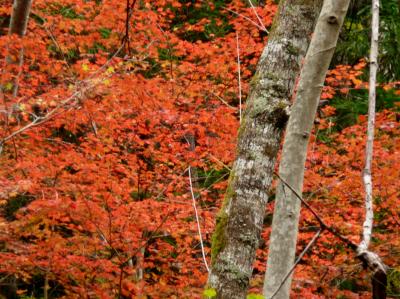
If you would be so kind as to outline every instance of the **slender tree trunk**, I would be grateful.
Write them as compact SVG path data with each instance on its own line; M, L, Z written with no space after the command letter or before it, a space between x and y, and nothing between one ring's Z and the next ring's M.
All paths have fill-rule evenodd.
M43 290L44 294L43 292L43 297L44 299L48 299L49 282L49 273L47 272L46 271L44 285Z
M300 80L296 97L291 113L285 138L279 172L280 177L300 194L303 186L304 169L309 139L326 74L334 52L341 27L347 11L350 0L325 0L313 36L300 77ZM264 296L270 299L294 264L300 207L300 202L294 193L281 181L278 186L273 219L272 229L264 288ZM285 299L289 298L291 281L291 275L273 298Z
M13 6L12 14L11 17L9 30L9 34L16 34L21 37L25 36L30 10L32 1L30 0L15 0Z
M17 34L20 38L24 37L26 32L30 11L32 0L14 0L13 8L10 22L9 31L9 35ZM12 93L14 98L18 92L19 83L18 82L23 62L24 51L22 47L15 55L7 55L6 60L7 64L13 64L17 65L18 70L16 71L18 72L14 79Z
M212 243L212 268L209 277L209 287L216 289L218 298L241 299L246 297L247 290L252 272L252 267L262 228L265 209L268 198L267 193L272 181L275 162L286 123L288 119L291 94L293 90L296 77L299 72L302 60L305 55L322 0L282 0L269 37L268 44L264 50L259 62L257 72L251 82L251 92L247 102L247 108L239 130L236 161L231 172L228 186L222 208L217 217L217 224Z
M371 282L373 293L373 299L386 299L387 275L387 267L381 260L378 255L368 250L372 234L373 220L374 215L373 210L373 195L372 172L373 147L375 123L376 97L376 78L378 67L378 51L379 29L379 0L372 0L372 7L371 41L370 62L369 97L368 122L365 165L363 173L363 180L365 188L365 207L366 211L365 220L363 226L363 234L362 239L357 249L357 254L368 266L372 272Z

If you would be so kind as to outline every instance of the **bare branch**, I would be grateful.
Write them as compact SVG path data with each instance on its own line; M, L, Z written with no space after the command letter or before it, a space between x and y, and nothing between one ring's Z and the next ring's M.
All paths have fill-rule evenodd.
M319 223L322 229L325 229L337 237L345 243L352 249L355 250L357 249L357 245L347 238L342 235L333 227L326 224L325 222L312 208L292 187L275 172L275 174L281 181L284 185L290 189L293 193L304 205L313 215Z
M256 17L260 25L260 27L262 27L265 32L269 33L260 17L257 12L251 0L248 0L249 3L252 9L252 10Z
M111 62L119 53L122 49L124 45L121 45L109 60L105 63L85 80L80 82L76 85L84 87L80 87L69 97L60 102L55 108L47 113L43 116L39 117L35 117L32 122L17 130L11 133L7 136L0 140L0 154L2 148L5 143L17 135L32 128L40 125L48 121L57 115L61 113L60 109L64 108L75 100L80 98L87 91L101 83L101 80L98 80L94 83L90 81L92 79L98 74L106 69L106 68Z
M357 246L357 245L347 238L341 235L336 229L331 226L328 226L322 219L311 207L308 203L304 201L298 193L286 182L276 174L283 184L291 190L294 194L305 206L314 216L320 224L321 230L325 229L335 236L339 238L343 242L351 249L357 253L357 258L363 262L364 266L369 269L372 273L373 299L382 299L386 298L386 278L387 266L380 258L377 254L366 249L360 248L361 245ZM281 283L284 284L285 280ZM287 274L290 275L291 273Z
M221 7L224 9L232 13L245 19L250 22L254 25L259 29L263 31L268 33L268 31L265 27L261 26L246 16L244 16L244 15L230 9L226 7Z
M188 173L189 179L190 189L192 200L193 206L195 213L196 220L198 232L199 235L201 248L203 260L208 273L210 272L206 258L203 241L202 237L201 230L198 213L196 205L195 197L193 189L191 174L191 168L189 165L188 169Z

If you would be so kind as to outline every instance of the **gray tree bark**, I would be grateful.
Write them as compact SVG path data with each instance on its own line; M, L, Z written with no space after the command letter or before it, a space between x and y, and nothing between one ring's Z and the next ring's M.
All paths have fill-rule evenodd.
M247 103L247 108L239 130L236 160L232 169L223 205L217 217L216 229L212 241L212 268L209 277L209 286L217 291L217 298L241 299L246 297L247 290L252 272L252 267L262 228L265 209L268 198L267 193L272 180L276 157L279 149L283 131L289 117L290 100L296 77L299 72L302 60L305 55L322 0L287 0L281 1L277 15L270 33L268 43L261 56L256 74L251 81L251 90Z
M300 77L298 89L287 128L279 171L279 176L286 182L300 195L302 190L305 164L309 139L326 74L334 52L341 27L343 23L349 4L350 0L325 0L313 36ZM269 299L280 286L283 280L292 267L294 262L300 209L300 202L294 193L281 181L278 186L273 219L264 289L264 296ZM286 299L290 297L291 274L273 298Z
M9 35L15 34L21 37L25 36L29 17L32 1L33 0L14 0L12 13L10 21L9 31ZM7 64L14 64L18 66L18 73L15 77L13 83L13 89L12 91L13 97L17 96L19 84L18 82L23 62L23 58L24 54L23 47L15 56L7 55L6 60Z

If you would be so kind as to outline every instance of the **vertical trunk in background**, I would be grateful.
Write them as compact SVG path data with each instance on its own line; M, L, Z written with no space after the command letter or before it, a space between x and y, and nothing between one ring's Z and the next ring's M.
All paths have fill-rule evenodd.
M369 99L367 139L366 146L366 158L365 167L363 173L363 179L365 190L365 208L366 210L362 239L357 249L357 255L368 267L372 273L371 279L373 295L372 296L373 299L385 299L387 295L386 289L387 287L387 272L388 268L383 262L378 255L368 250L369 245L372 237L372 232L374 215L373 210L373 194L372 171L373 148L375 123L376 97L376 79L378 67L378 52L379 30L379 0L372 0L371 44L370 57Z
M9 30L9 34L16 34L22 37L25 35L29 16L31 5L32 0L15 0L13 6L12 14L11 17Z
M264 50L259 62L257 72L251 82L251 92L247 101L247 108L239 130L236 160L232 169L223 205L217 217L216 231L213 236L212 245L212 268L209 277L209 287L216 289L218 298L234 299L238 298L242 299L246 297L247 290L252 272L252 267L262 228L265 209L268 198L267 193L272 180L276 157L279 149L283 131L287 123L291 96L296 77L299 72L302 59L305 55L322 0L282 0L270 34L268 44Z
M24 37L26 32L29 16L32 0L14 0L13 8L10 22L9 31L9 35L17 34L20 37ZM23 61L23 47L16 55L12 56L7 56L6 60L7 64L13 64L17 65L19 69L22 67ZM13 83L13 88L12 93L14 97L18 94L18 78L20 73L20 69L17 74Z
M300 77L299 85L286 132L279 172L280 177L300 194L302 190L305 164L307 152L307 147L326 74L334 52L341 27L347 11L350 0L325 0L313 36ZM300 207L300 202L294 193L285 185L281 182L278 186L273 219L272 229L264 288L264 296L269 299L280 286L283 280L294 264ZM284 299L289 298L290 293L291 275L273 298Z

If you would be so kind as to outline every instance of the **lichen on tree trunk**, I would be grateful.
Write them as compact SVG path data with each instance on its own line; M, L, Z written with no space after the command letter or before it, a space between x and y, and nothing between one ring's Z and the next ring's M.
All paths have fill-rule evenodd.
M223 205L217 217L217 223L212 242L212 268L209 277L209 287L216 289L218 298L245 298L252 272L252 267L262 228L265 209L268 198L267 192L271 184L276 157L279 149L283 131L289 117L290 100L296 77L299 72L302 60L307 50L314 23L320 7L322 0L287 0L281 2L270 34L268 43L261 56L256 74L251 82L251 91L247 103L247 108L239 131L236 160L231 173Z

